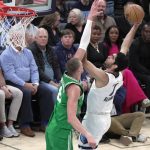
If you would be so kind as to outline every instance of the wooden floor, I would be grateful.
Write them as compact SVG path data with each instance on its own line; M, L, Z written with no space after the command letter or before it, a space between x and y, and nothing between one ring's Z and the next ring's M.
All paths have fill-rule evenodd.
M5 138L1 141L0 142L0 150L45 150L45 137L44 133L40 132L36 132L36 136L33 138L28 137L21 135L20 137L16 138ZM112 141L108 144L100 144L98 148L98 150L119 150L123 149L132 150L150 150L150 139L149 137L146 143L139 143L135 142L129 146L124 146L117 140L110 140ZM146 118L142 128L141 133L145 135L150 136L150 119ZM74 150L78 150L77 145L77 141L75 137L74 138Z

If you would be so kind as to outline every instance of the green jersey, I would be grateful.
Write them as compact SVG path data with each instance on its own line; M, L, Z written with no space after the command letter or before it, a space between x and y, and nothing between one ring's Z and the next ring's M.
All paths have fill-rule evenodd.
M57 102L56 102L54 110L49 122L48 126L46 130L46 136L47 150L56 150L61 148L61 150L70 150L73 148L67 148L71 146L67 145L69 144L68 140L69 142L70 140L70 145L72 145L71 140L71 136L72 126L68 123L67 106L68 97L66 91L66 89L69 85L74 84L78 85L80 87L81 91L80 97L78 101L78 104L77 113L79 113L81 108L84 96L83 87L82 89L82 84L78 81L71 77L66 74L64 74L61 80L61 86L60 86L57 98ZM58 143L59 143L58 139L64 139L63 143L62 144L64 145L64 149L62 149ZM50 145L55 145L55 148ZM53 143L57 143L57 145L55 144ZM56 147L58 146L59 148Z

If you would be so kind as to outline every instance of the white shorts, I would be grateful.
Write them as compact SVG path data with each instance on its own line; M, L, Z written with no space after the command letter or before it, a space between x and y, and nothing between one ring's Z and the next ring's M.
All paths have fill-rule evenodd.
M110 114L104 115L98 115L88 114L88 115L86 114L82 122L83 125L88 131L89 132L93 135L96 141L98 147L98 145L103 135L107 132L109 128L111 123L111 119ZM78 144L80 148L79 148L80 150L85 149L91 150L90 149L90 147L86 140L86 138L84 138L81 134L79 137Z

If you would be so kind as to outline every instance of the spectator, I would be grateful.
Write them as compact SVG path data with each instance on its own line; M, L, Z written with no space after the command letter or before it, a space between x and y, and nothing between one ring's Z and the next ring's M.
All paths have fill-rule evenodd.
M81 10L83 14L85 20L86 20L92 4L92 1L90 0L78 0L78 2L73 5L73 8L76 8Z
M47 15L43 18L39 25L39 27L45 28L46 29L48 33L48 38L49 36L48 40L48 44L51 46L56 46L56 45L60 40L60 32L58 28L58 26L60 23L60 14L58 12L54 12L54 13Z
M99 26L100 26L101 30L101 35L100 42L102 42L104 38L105 34L105 31L112 25L116 25L116 23L113 17L106 15L106 1L102 1L99 6L99 11L101 12L99 16L97 16L96 21Z
M37 34L38 28L32 24L29 24L27 27L25 34L26 46L27 47L34 42L36 34Z
M58 60L61 70L62 75L66 69L66 64L69 59L72 58L75 53L77 49L73 44L75 37L75 35L73 31L69 29L66 29L62 31L61 38L61 42L59 43L58 44L55 49L55 52L58 58Z
M129 54L130 69L131 69L136 77L140 83L145 84L145 90L146 94L150 99L150 22L147 23L146 22L142 29L141 33L141 37L136 38L132 45L131 46Z
M48 34L47 30L43 28L39 28L37 33L35 37L35 42L33 42L30 46L29 44L29 48L32 52L35 59L36 63L38 67L40 80L42 83L43 84L51 91L52 95L53 102L57 101L56 100L57 95L58 91L59 84L57 83L60 81L61 75L60 67L59 66L58 61L55 54L54 54L53 50L48 44Z
M129 69L125 69L123 72L123 78L124 78L123 82L127 92L126 94L125 101L123 107L123 112L129 112L131 111L131 107L137 104L137 103L141 103L142 107L146 107L150 106L150 101L144 93L136 79L133 74ZM110 56L114 54L118 54L119 52L120 47L121 43L120 37L119 30L117 26L112 26L108 28L105 34L104 44L108 51L108 56Z
M100 40L101 34L101 30L100 26L96 25L98 24L93 24L92 29L90 43L88 46L87 51L87 59L90 61L98 68L102 67L102 65L106 59L107 57L107 49L105 49L105 47L99 42Z
M68 61L68 59L69 61L71 57L72 58L75 53L77 49L78 48L73 45L73 44L75 36L73 31L69 29L65 29L62 33L61 41L57 46L55 50L56 53L58 58L62 73L63 75L66 69L66 65ZM87 97L89 87L88 86L87 73L84 71L81 75L81 79L84 91L85 96L84 97L83 106L82 104L81 111L82 111L80 116L79 116L81 120L85 112L86 106L86 95Z
M68 11L66 7L65 6L65 0L56 0L56 11L60 13L60 22L62 23L66 23L67 21L67 17L69 12Z
M147 21L147 23L150 19L150 1L148 0L140 0L141 2L141 4L145 12L145 21Z
M121 87L116 93L116 94L114 98L114 106L111 113L111 125L108 131L108 133L113 133L113 134L121 136L120 138L120 142L125 145L127 146L133 142L142 142L142 143L146 141L147 139L148 138L141 134L140 133L145 117L144 113L140 112L138 112L122 114L122 106L124 102L126 94L126 89L123 87Z
M81 11L79 9L75 8L73 9L69 12L68 18L68 22L65 28L66 29L71 29L75 34L75 39L74 43L78 43L79 44L84 28L85 27L83 15Z
M123 39L129 31L131 29L132 25L129 21L128 23L128 21L125 17L123 12L122 15L116 16L115 15L115 19L116 23L119 28L120 33L120 37ZM126 7L131 4L134 4L133 0L132 3L130 0L128 3L128 1L124 3L123 7L123 11L125 11ZM141 25L142 26L144 22L144 20L138 29L135 36L136 37L140 36Z
M106 13L108 16L112 16L113 18L114 14L114 2L115 4L114 0L106 0L106 4L107 2L106 7Z
M27 136L31 137L35 136L34 132L31 130L30 126L30 122L34 121L33 120L33 116L31 104L31 101L33 98L37 100L39 104L40 109L41 123L41 130L44 131L47 124L52 111L53 111L53 102L51 99L51 94L47 88L44 84L39 83L39 76L38 69L31 51L26 48L23 48L15 46L15 43L12 43L11 46L8 46L1 55L1 60L2 68L4 72L4 76L8 84L18 88L23 92L23 97L21 106L20 111L19 122L21 133L22 133ZM20 33L20 36L22 36L22 33Z
M20 90L12 86L8 85L6 85L1 68L0 69L0 134L1 136L9 138L15 136L13 137L18 137L19 135L19 134L15 129L13 126L13 122L17 120L18 113L21 105L22 99L23 94L22 93ZM5 110L5 100L11 102L8 115L8 121L6 126L6 115L7 117Z

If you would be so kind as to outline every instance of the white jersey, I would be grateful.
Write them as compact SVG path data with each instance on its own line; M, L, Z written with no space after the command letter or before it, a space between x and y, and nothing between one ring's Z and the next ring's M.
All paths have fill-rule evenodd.
M88 95L87 100L87 110L82 122L83 126L93 135L98 145L98 144L102 137L109 128L111 123L111 118L110 114L113 106L113 100L117 90L122 86L123 82L122 72L121 74L120 72L118 77L115 77L113 74L107 73L108 75L109 81L107 85L101 88L97 88L94 80L93 82ZM80 137L79 139L79 144L80 146L89 147L88 143L84 144L80 141Z
M105 114L106 113L110 114L111 111L113 106L113 99L117 90L122 86L123 82L122 72L121 74L120 72L118 77L115 77L113 74L107 73L109 78L109 81L107 85L101 88L97 88L95 84L95 80L94 80L89 92L87 99L87 113L101 114Z

